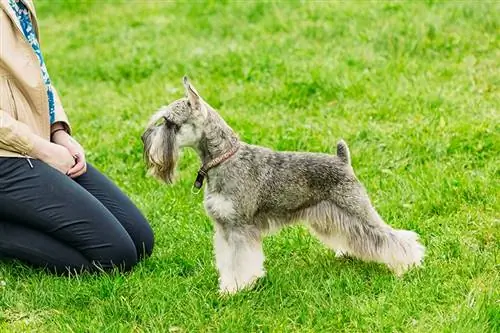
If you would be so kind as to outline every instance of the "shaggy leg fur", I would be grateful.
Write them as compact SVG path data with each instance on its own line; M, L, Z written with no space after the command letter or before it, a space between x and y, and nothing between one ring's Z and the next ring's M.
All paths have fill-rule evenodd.
M225 293L233 293L246 288L252 286L258 278L264 276L265 272L263 265L264 261L264 256L260 236L256 229L242 228L233 229L226 231L220 224L216 223L216 232L214 237L216 264L219 271L220 281L220 292Z
M305 218L309 223L317 237L327 246L335 250L337 255L348 254L366 261L373 261L385 264L399 276L413 266L420 266L424 255L425 248L419 243L417 234L411 231L403 230L396 230L384 223L372 206L365 207L365 211L344 211L334 204L325 202L303 211ZM364 207L362 205L349 207Z
M326 233L318 228L312 226L308 229L310 229L311 233L317 237L324 245L334 251L337 258L340 258L348 255L349 253L347 245L347 240L341 234L335 233L330 234Z

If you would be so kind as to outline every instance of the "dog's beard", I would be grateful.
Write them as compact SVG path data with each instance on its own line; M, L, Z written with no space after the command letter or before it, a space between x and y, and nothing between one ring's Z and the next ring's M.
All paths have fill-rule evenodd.
M146 131L144 142L145 149L144 150L146 162L151 175L169 184L173 182L175 168L178 156L178 146L176 140L176 134L174 129L163 125L161 129L151 130Z

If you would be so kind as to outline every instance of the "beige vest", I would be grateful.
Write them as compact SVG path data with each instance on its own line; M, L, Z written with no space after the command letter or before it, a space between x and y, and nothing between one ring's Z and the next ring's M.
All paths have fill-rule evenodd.
M32 148L34 135L50 141L49 107L46 87L43 81L38 59L31 46L25 38L15 13L9 5L9 0L0 0L0 156L29 156ZM62 122L70 130L69 123L56 90L53 88L55 100L55 122ZM34 4L31 0L23 0L30 12L34 28L40 43L40 37Z

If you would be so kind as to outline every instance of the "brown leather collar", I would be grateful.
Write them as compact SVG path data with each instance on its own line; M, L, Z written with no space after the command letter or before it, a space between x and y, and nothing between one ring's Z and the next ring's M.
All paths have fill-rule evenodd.
M198 193L201 188L203 184L204 179L208 171L224 162L234 155L240 148L240 142L236 139L232 139L232 147L226 152L222 154L210 161L202 165L198 172L197 177L193 185L198 191L194 193Z

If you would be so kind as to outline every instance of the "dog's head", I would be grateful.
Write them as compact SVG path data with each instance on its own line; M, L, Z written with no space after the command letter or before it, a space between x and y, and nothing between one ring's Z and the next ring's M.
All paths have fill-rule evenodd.
M152 116L146 129L141 138L144 145L144 155L150 174L168 183L172 183L179 149L186 147L195 147L202 137L204 124L208 112L205 104L196 90L190 83L187 77L183 77L183 81L186 93L184 98L175 101L169 105L161 108Z

